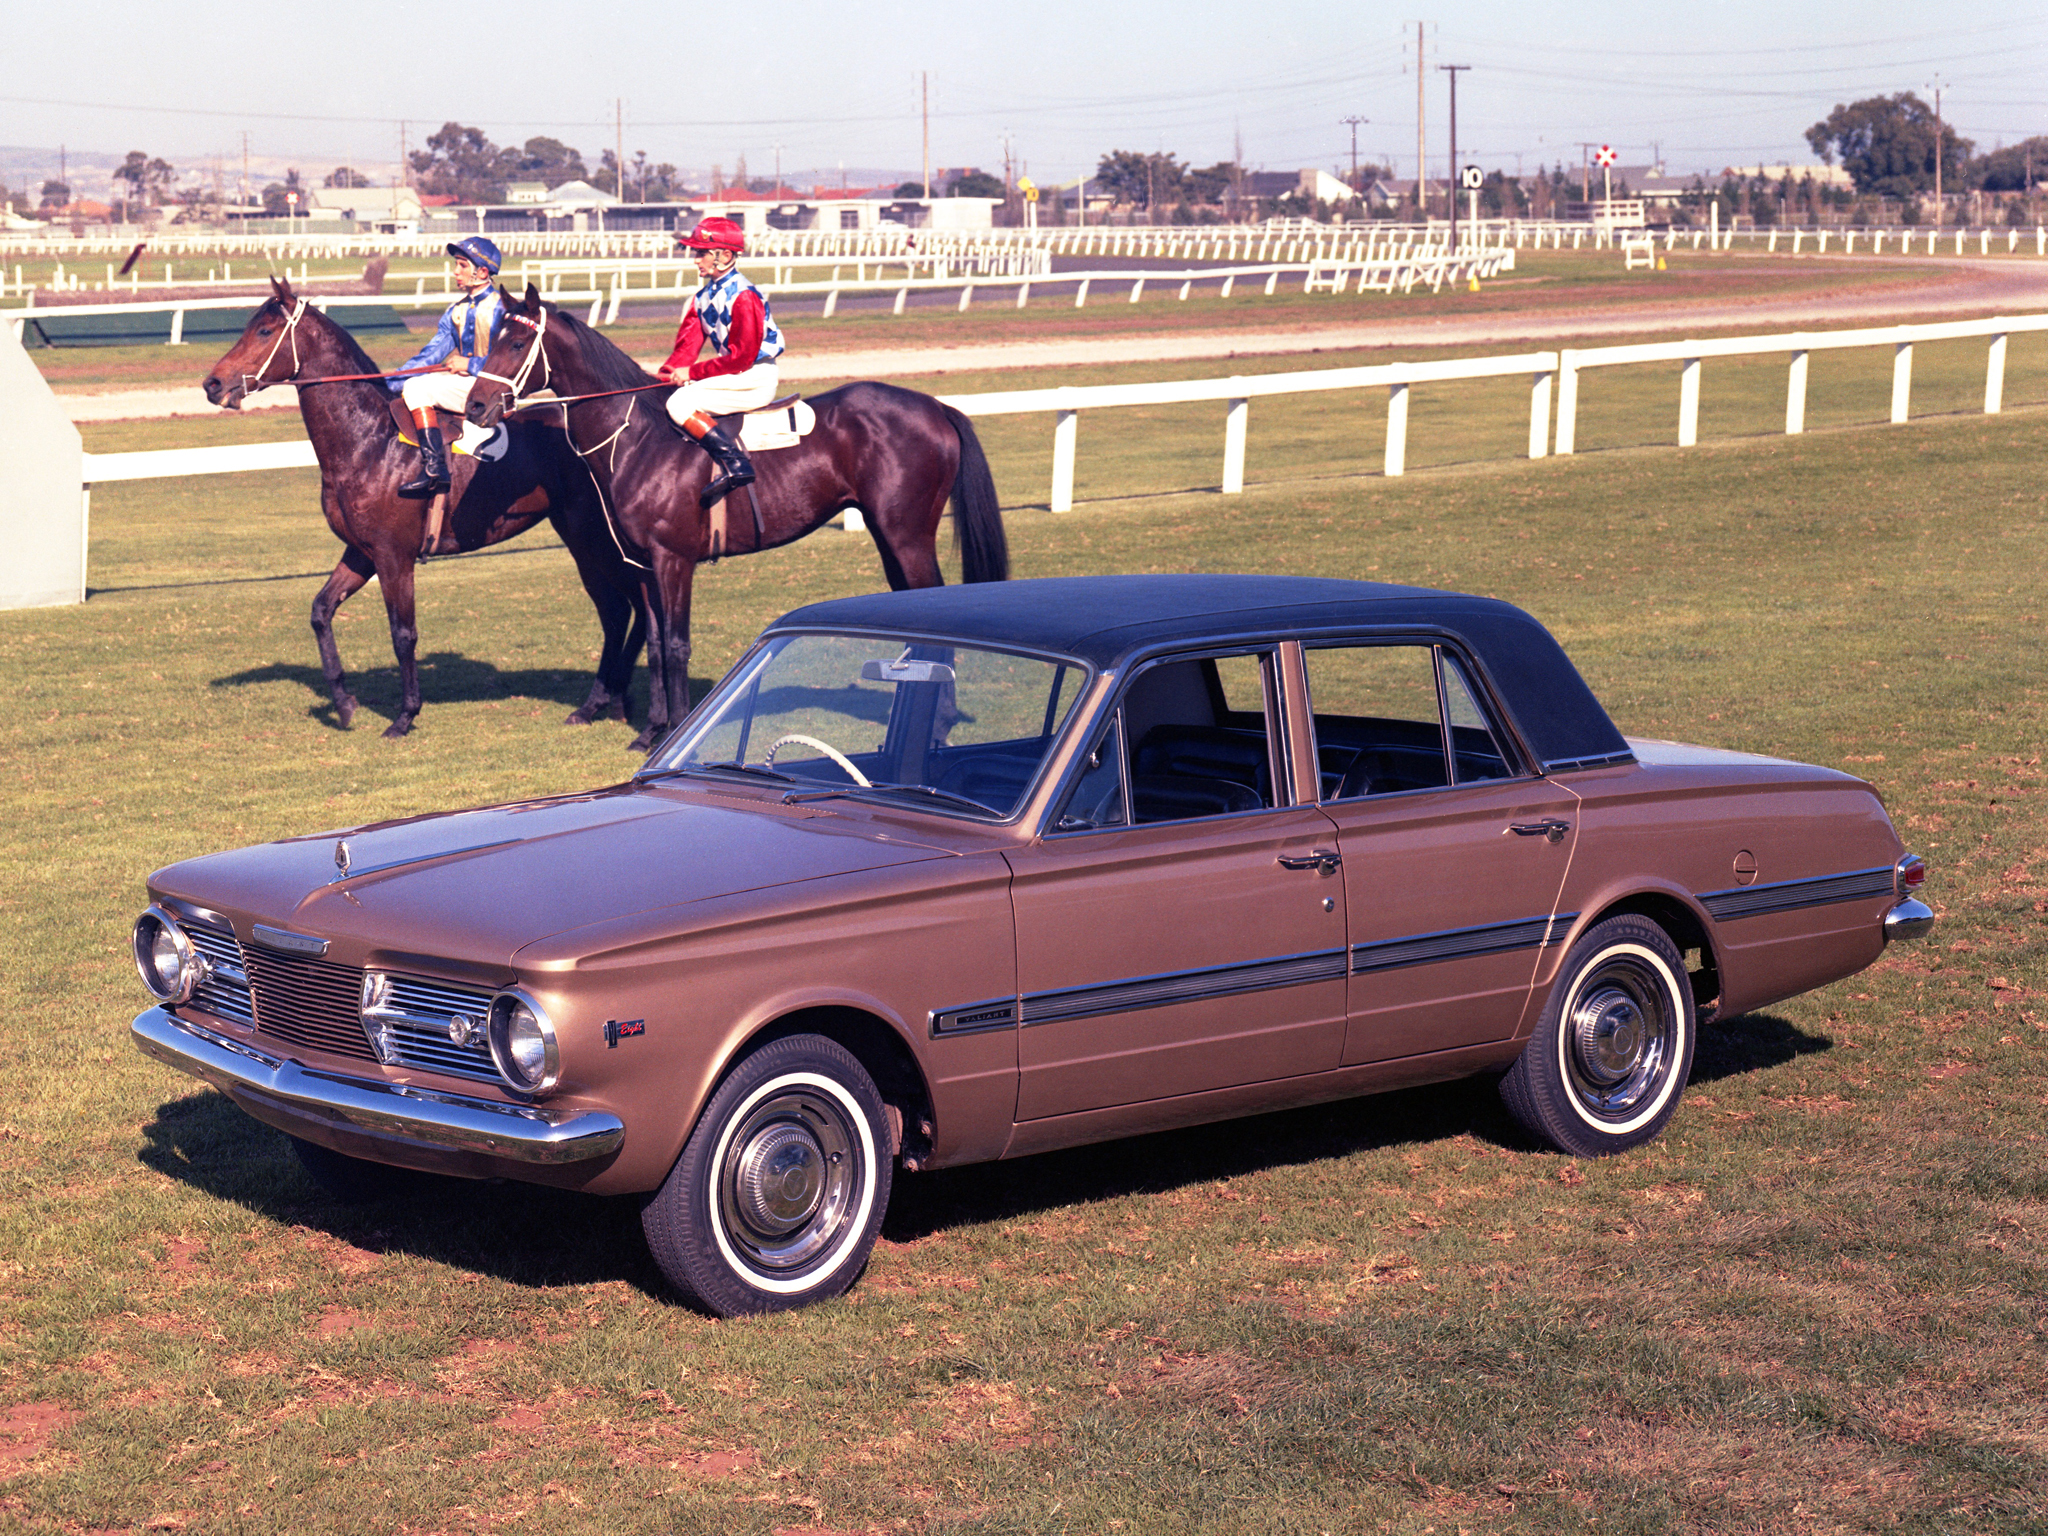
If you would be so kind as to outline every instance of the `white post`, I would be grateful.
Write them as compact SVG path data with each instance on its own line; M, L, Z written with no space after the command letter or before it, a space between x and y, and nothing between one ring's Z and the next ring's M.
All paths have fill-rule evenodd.
M1913 344L1909 341L1897 343L1894 365L1890 420L1892 424L1903 424L1909 419L1909 405Z
M1027 307L1031 284L1027 281L1020 283L1016 303L1016 308L1023 309Z
M907 297L908 287L906 286L897 290L891 314L900 315L904 313Z
M1219 297L1226 298L1230 297L1233 289L1235 273L1226 275L1221 286Z
M1237 494L1243 491L1249 398L1235 398L1228 401L1224 461L1221 490L1223 494Z
M827 319L832 318L835 313L840 291L836 286L828 290L821 313L821 318Z
M1071 512L1073 505L1073 484L1075 467L1078 411L1061 409L1056 416L1053 470L1049 510L1055 513Z
M1405 473L1405 443L1408 406L1409 384L1404 381L1390 385L1384 467L1386 477L1399 477Z
M1145 280L1141 274L1134 282L1128 299L1131 304L1136 304L1140 302Z
M1985 414L1999 414L2002 410L2002 399L2007 341L2007 335L2003 333L1991 337L1989 344L1984 402Z
M1276 268L1269 273L1264 290L1265 296L1271 296L1275 294L1280 271Z
M1799 435L1803 433L1807 388L1809 353L1806 349L1792 352L1788 373L1788 384L1785 417L1785 431L1787 435Z
M1679 447L1696 446L1698 417L1701 358L1694 357L1682 360L1679 415L1677 441Z
M1528 457L1533 460L1545 457L1548 451L1549 421L1554 375L1547 371L1534 374L1531 393L1531 408L1528 441Z
M1078 285L1075 302L1075 307L1079 309L1085 307L1090 285L1090 280L1084 277Z
M1559 354L1557 418L1554 451L1558 456L1569 456L1575 453L1575 435L1578 386L1578 369L1571 349L1562 349Z
M185 315L183 307L172 310L169 340L168 344L173 346L183 344L182 331Z
M970 306L973 294L973 283L970 281L963 284L958 305L958 312L965 313Z

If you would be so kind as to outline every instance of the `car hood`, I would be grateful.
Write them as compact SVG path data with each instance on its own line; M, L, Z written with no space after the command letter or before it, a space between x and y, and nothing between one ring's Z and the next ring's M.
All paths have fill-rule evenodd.
M601 792L421 817L296 838L190 860L159 870L150 883L155 892L291 930L386 949L503 963L527 945L568 929L757 890L949 856L955 851L920 841L904 828L814 804L787 806L748 789L726 796L704 791L625 786ZM337 847L346 847L347 871L341 870Z

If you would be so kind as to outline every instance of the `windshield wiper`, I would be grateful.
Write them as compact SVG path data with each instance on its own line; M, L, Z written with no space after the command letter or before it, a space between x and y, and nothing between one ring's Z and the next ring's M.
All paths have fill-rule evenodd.
M765 766L734 761L683 764L667 768L644 771L635 775L635 781L642 782L669 777L717 773L737 773L752 777L762 777L781 783L792 782L791 776Z
M913 795L952 805L984 817L999 817L1004 813L986 804L952 792L921 784L878 782L864 787L852 784L794 791L782 796L785 805L841 796L856 797L869 793Z

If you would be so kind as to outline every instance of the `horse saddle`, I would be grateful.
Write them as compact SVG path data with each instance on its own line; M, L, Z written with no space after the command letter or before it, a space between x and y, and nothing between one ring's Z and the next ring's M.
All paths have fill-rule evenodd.
M815 425L815 413L812 407L798 395L781 398L742 416L739 437L741 446L750 454L795 446Z
M439 409L435 415L451 454L463 454L488 463L503 457L509 446L509 437L502 423L489 429L471 427L463 415ZM401 441L412 448L418 446L410 410L404 406L400 396L391 396L390 407Z

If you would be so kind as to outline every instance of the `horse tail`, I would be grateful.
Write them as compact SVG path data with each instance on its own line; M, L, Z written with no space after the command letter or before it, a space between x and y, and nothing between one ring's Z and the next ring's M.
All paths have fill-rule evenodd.
M994 484L986 456L970 420L955 407L941 406L958 437L961 453L951 494L957 546L961 552L963 579L970 583L1006 580L1009 574L1007 541Z

